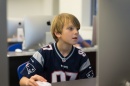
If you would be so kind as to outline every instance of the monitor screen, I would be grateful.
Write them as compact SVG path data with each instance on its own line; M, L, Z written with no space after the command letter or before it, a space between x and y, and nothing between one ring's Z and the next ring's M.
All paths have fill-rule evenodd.
M25 36L24 39L25 39L23 43L23 50L28 50L32 49L36 50L40 48L42 46L46 44L46 32L49 32L50 31L50 27L53 16L27 16L29 17L25 17L24 20L24 32Z
M24 26L23 19L17 18L7 18L7 37L10 38L17 37L17 29L20 28L24 28Z

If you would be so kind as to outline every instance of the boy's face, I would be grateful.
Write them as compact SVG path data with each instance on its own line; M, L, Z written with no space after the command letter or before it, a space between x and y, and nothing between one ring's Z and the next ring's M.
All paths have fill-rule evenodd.
M58 38L59 38L59 41L61 41L65 43L73 45L77 43L78 39L78 37L79 33L77 28L71 23L68 23L64 25L62 32L62 34L60 34Z

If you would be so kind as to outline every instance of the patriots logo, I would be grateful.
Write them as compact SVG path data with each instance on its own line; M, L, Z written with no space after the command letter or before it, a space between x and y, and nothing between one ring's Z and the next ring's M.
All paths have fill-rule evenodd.
M92 78L94 75L92 70L90 71L86 74L87 78Z
M28 74L30 74L36 71L35 67L32 65L32 64L28 63L27 62L26 67Z

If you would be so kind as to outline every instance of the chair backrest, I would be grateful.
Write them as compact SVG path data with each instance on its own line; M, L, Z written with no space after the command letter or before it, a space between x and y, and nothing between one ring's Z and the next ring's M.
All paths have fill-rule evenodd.
M17 71L18 76L19 80L22 78L21 72L26 65L28 63L26 62L18 66Z
M13 44L8 47L8 51L15 51L15 49L21 49L22 51L22 43L15 43L17 44Z

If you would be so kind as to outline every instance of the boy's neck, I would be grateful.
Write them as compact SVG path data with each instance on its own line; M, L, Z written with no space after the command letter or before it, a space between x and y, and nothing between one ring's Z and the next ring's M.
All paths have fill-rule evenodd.
M72 45L69 45L61 43L58 42L57 45L57 47L61 54L65 57L69 54L72 48Z

